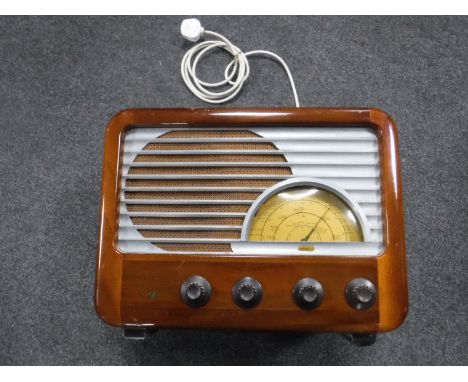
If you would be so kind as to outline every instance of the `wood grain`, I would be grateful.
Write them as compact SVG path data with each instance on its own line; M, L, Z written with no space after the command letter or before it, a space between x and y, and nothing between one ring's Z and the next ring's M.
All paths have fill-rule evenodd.
M375 332L395 329L404 321L408 307L401 179L396 125L388 115L376 109L282 108L278 109L132 109L119 112L109 123L106 131L102 183L101 214L96 272L95 303L97 314L110 325L121 326L129 324L163 327L223 328L330 331L363 332ZM170 255L122 254L116 249L120 161L125 130L132 126L153 126L172 123L185 124L190 127L211 126L303 126L309 128L316 126L371 126L379 138L381 162L382 200L385 252L380 256L371 258L365 257L233 256L168 254ZM357 311L347 305L344 295L346 284L355 277L365 277L374 282L378 291L377 303L367 311ZM292 292L295 282L304 277L314 277L322 283L326 294L322 305L314 311L302 311L293 303ZM256 277L264 286L264 298L259 306L251 310L242 310L232 302L230 291L235 281L246 276ZM180 284L188 277L197 274L209 279L214 292L209 303L203 308L188 308L180 299Z

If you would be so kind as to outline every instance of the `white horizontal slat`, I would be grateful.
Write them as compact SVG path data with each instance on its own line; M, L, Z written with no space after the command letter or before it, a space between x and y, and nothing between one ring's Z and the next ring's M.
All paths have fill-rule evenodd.
M371 153L375 152L375 148L373 145L365 144L360 144L349 145L345 143L340 144L336 143L329 146L320 145L318 142L303 148L297 142L298 148L271 150L259 150L255 149L247 150L228 150L224 149L212 150L189 150L185 149L177 150L152 150L130 149L125 151L125 153L143 155L210 155L214 154L237 155L250 155L261 154L276 155L302 153L307 153L312 151L316 153ZM311 145L316 147L310 147Z
M311 128L305 127L294 127L288 126L284 128L268 127L261 127L249 129L261 136L276 142L282 138L294 137L294 139L307 140L316 140L320 139L337 140L356 140L377 141L377 137L372 129L367 127L317 127Z
M369 221L369 227L371 230L372 231L377 231L375 230L380 231L381 229L381 222Z
M138 153L124 153L123 158L124 165L134 164L138 167L146 166L146 164L156 163L158 167L182 167L207 166L211 167L216 166L235 166L244 167L248 166L277 167L292 167L314 165L332 165L336 164L345 166L350 165L357 165L361 164L378 165L378 155L371 148L369 152L336 152L332 153L327 151L319 152L306 151L302 153L291 150L283 155L287 158L287 162L249 162L244 159L251 155L265 154L265 152L253 152L240 156L238 161L234 161L230 162L223 160L224 156L220 155L218 160L209 162L193 161L173 161L145 162L141 161L137 162L133 162ZM270 155L279 155L279 151L273 151ZM147 152L140 154L144 157L147 153ZM166 150L163 155L168 155ZM198 155L209 155L202 153ZM190 156L185 156L186 160ZM180 152L176 154L180 156Z
M240 241L239 239L227 239L219 238L221 239L205 238L192 238L188 239L184 238L154 238L142 237L140 234L140 238L129 233L123 233L119 232L119 240L122 241L148 242L159 243L230 243ZM139 235L138 231L133 231L135 232Z
M133 187L125 186L121 188L124 191L131 191L146 192L144 191L153 192L262 192L266 189L263 187L150 187L152 186L144 187Z
M333 177L348 178L360 178L364 177L369 178L378 178L379 176L380 170L378 166L353 166L349 165L344 167L340 165L331 165L327 166L323 165L319 166L312 165L310 166L299 166L301 167L292 166L294 176L320 178L329 178Z
M368 203L360 202L359 204L364 213L367 217L372 216L381 216L381 207L380 203Z
M381 199L380 192L372 190L352 190L348 191L355 201L359 203L363 202L364 203L381 203Z
M378 230L373 230L371 234L373 243L374 242L377 242L382 243L383 241L383 235L382 231Z
M124 224L120 224L119 227L125 229L134 229L153 230L176 231L208 231L227 230L231 230L238 231L242 229L242 226L226 225L160 225Z
M367 218L370 225L371 230L378 229L378 230L382 230L382 217L378 215L376 216L368 216Z
M233 212L180 212L176 211L170 212L141 211L130 211L132 212L125 211L120 214L126 216L151 217L174 217L172 218L181 217L244 217L247 213Z
M159 179L285 179L297 176L324 177L338 177L344 173L346 174L346 177L378 177L379 173L379 167L375 165L347 165L344 172L342 165L327 165L323 164L319 165L300 166L299 168L295 168L294 175L290 175L252 174L168 174L128 174L124 172L123 178L134 179L139 179L138 176L156 177ZM204 167L211 167L206 162Z
M320 256L324 255L331 256L375 256L381 252L383 247L380 243L364 242L319 242L313 243L314 250L310 253L300 249L304 243L290 242L237 242L232 245L236 254L245 255L263 255L267 254L272 255L278 255L303 256L309 254L316 256Z
M359 177L353 178L333 177L326 180L348 191L353 190L367 190L365 189L373 190L380 189L380 182L379 178L357 178Z
M230 138L212 137L199 137L189 138L185 137L161 138L153 138L147 139L139 137L127 137L126 142L128 144L135 142L142 142L146 144L156 143L161 144L165 144L169 143L173 144L182 143L272 143L272 140L268 138L254 137L234 137ZM331 142L376 142L375 138L362 136L363 137L354 137L348 136L348 137L316 135L315 137L307 136L300 138L291 135L289 136L284 136L275 138L274 143L281 142L301 142L305 141L330 143Z
M335 127L323 126L314 126L313 128L305 127L296 127L288 125L275 127L270 127L264 126L260 127L254 126L246 126L242 127L238 126L231 127L227 126L208 127L193 127L181 126L177 124L163 124L160 126L148 127L129 130L126 135L126 141L134 141L140 139L145 142L155 139L169 131L185 131L190 132L211 131L247 131L255 133L270 140L275 140L292 136L297 139L338 139L342 140L347 139L353 140L357 139L376 140L375 134L371 128L358 126Z
M202 200L180 199L173 199L169 200L163 199L129 199L121 198L121 204L127 205L138 204L163 205L221 205L248 205L252 204L254 200L231 200L227 199L223 200L214 200L210 199ZM121 211L124 212L126 211L126 207L121 207Z
M177 191L179 192L184 191L191 192L195 191L206 192L251 192L261 192L266 189L262 187L188 187L165 187L143 186L123 186L121 190L128 192L170 192ZM378 178L356 178L354 179L330 178L329 181L348 191L355 190L378 190L381 188L378 184Z
M194 175L186 174L188 175L182 174L169 175L163 174L129 174L121 177L127 179L160 179L183 180L212 179L276 179L280 180L285 179L292 177L292 175L273 175L265 174L261 175L253 174L226 175L218 174L200 174Z
M128 174L121 177L125 179L280 179L278 180L293 178L295 175L244 174L230 175L212 174L182 175L178 174L174 175L152 174ZM379 172L378 168L372 167L358 167L349 169L345 172L339 168L331 168L310 168L300 172L300 176L308 176L318 178L335 178L339 176L342 178L376 178L379 176Z
M165 169L168 167L173 167L191 169L195 172L197 167L207 167L211 168L224 167L233 167L234 175L236 168L271 168L282 167L280 168L300 167L298 166L307 167L327 167L331 168L340 166L361 167L376 167L377 165L376 161L368 162L358 161L350 162L350 161L339 163L330 163L327 161L322 163L318 162L290 162L286 163L282 162L125 162L123 168L126 170L131 167L136 168L150 168Z
M277 155L281 155L286 152L276 150L264 149L237 150L221 149L207 149L193 150L186 149L164 150L142 150L138 149L136 150L127 150L126 153L142 155L181 155L185 156L198 155L207 155L218 154L229 155L233 154L238 155L255 155L262 154ZM287 152L293 152L292 150Z

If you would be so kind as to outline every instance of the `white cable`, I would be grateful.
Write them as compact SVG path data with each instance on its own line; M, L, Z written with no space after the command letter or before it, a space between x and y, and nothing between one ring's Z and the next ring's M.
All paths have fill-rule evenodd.
M181 31L183 36L191 41L197 41L202 35L209 35L217 39L215 40L209 40L197 44L187 51L182 60L181 65L181 74L185 83L192 93L200 99L208 103L217 104L224 103L235 97L241 90L250 73L250 68L247 56L260 55L267 56L279 62L284 68L288 76L294 97L296 107L300 106L294 81L290 71L285 61L279 56L272 52L264 50L255 50L244 53L238 47L234 45L225 37L218 33L212 31L204 30L199 21L195 19L188 19L183 22L181 26ZM198 64L204 55L217 48L223 48L232 55L233 59L226 67L224 73L225 80L214 83L206 82L199 79L196 73ZM217 91L219 92L209 90L225 86L230 86L227 90Z

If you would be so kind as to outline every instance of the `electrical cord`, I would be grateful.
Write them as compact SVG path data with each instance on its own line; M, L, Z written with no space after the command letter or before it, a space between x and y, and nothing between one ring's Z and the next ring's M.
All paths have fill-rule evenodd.
M264 50L257 50L246 52L245 53L222 35L213 31L205 30L197 19L187 19L182 22L181 28L181 32L184 37L192 42L196 42L203 36L212 36L217 40L209 40L198 43L186 52L181 62L181 75L186 85L192 93L200 99L208 103L217 104L224 103L234 98L241 90L250 73L250 66L247 56L260 55L269 57L280 63L286 72L290 82L295 102L296 107L300 106L294 81L288 66L284 60L279 56L272 52ZM224 73L224 80L212 83L200 80L197 76L197 66L202 57L214 50L219 48L224 49L233 56L232 60L226 67ZM229 86L226 90L217 91L212 91L213 89Z

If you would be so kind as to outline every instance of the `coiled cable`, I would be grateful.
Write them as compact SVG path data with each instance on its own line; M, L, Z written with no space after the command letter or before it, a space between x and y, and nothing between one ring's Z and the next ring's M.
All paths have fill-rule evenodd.
M250 65L247 57L254 55L261 55L269 57L279 62L285 70L289 79L295 102L296 107L300 106L294 81L288 66L284 60L279 56L272 52L264 50L255 50L244 53L241 49L234 45L225 37L218 33L202 29L202 33L216 38L216 40L208 40L197 44L187 51L182 60L181 65L181 75L186 85L195 96L208 103L217 104L224 103L234 98L241 90L250 73ZM217 82L207 82L200 80L197 76L197 66L202 57L218 48L224 49L233 56L232 60L226 67L224 73L224 80ZM213 91L213 89L228 86L227 90Z

